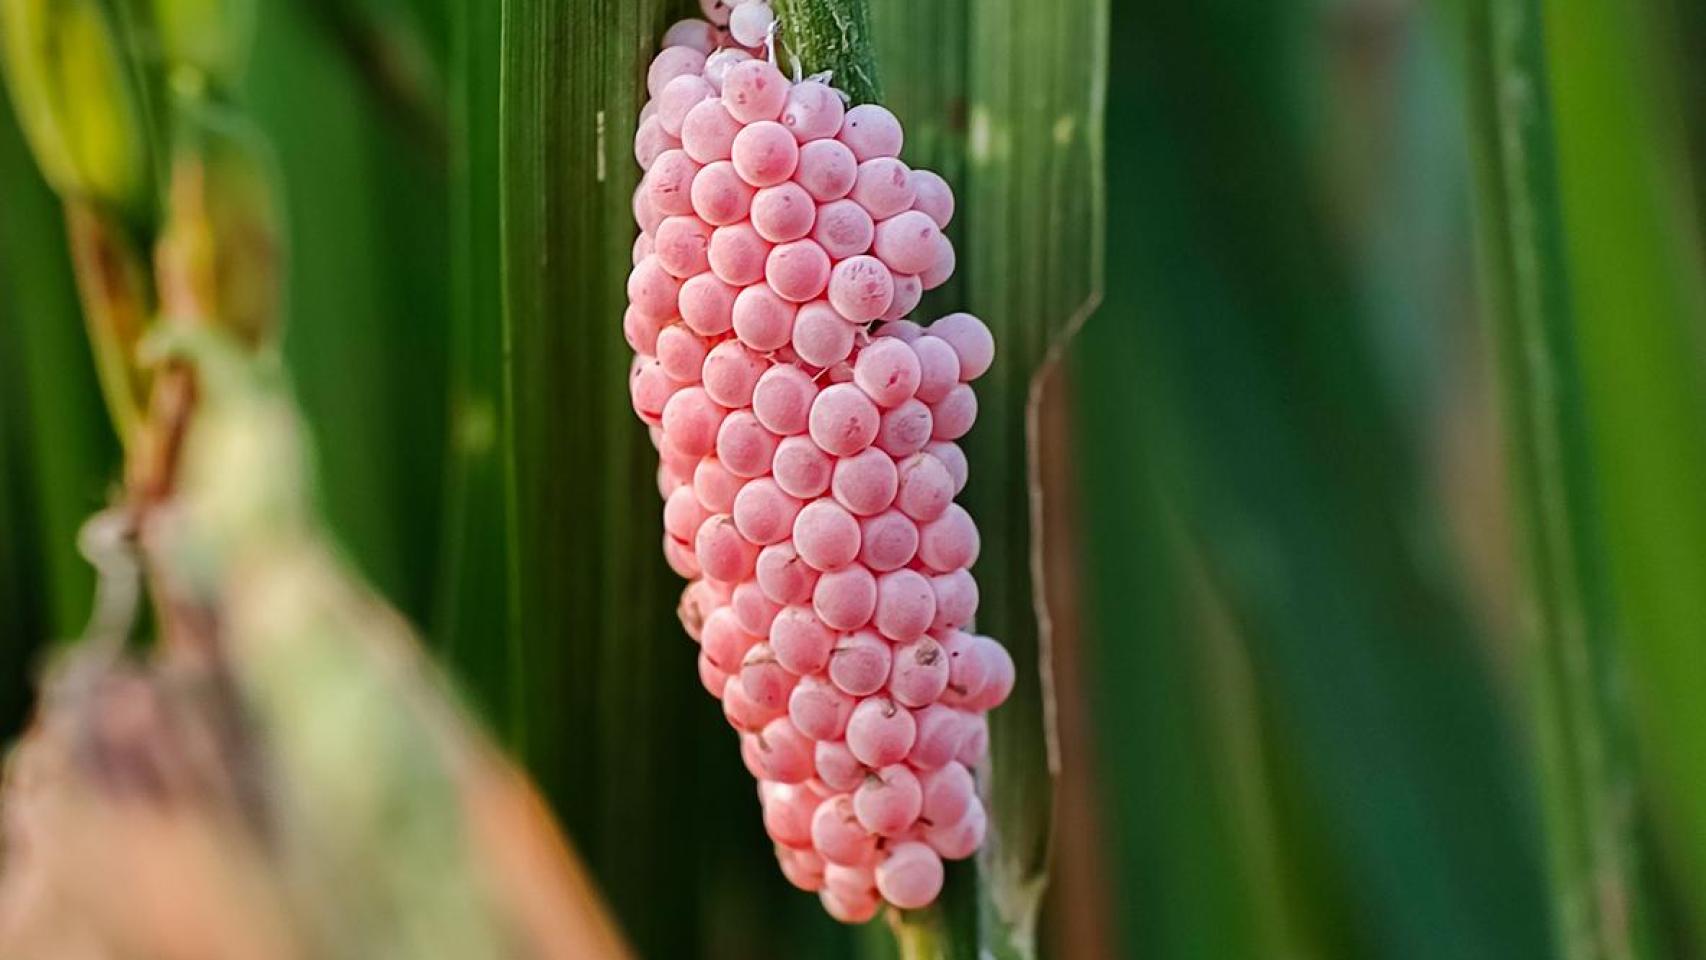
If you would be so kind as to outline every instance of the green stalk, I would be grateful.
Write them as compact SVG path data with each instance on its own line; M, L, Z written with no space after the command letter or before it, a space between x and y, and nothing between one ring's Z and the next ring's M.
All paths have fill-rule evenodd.
M1522 623L1527 634L1557 938L1562 956L1575 960L1648 956L1634 838L1634 787L1625 717L1616 624L1608 583L1577 343L1552 111L1539 0L1480 0L1470 6L1468 55L1479 201L1479 233L1489 319L1497 345L1515 516L1526 579Z
M832 72L834 85L848 94L856 104L882 100L882 90L877 70L872 39L870 0L777 0L773 5L780 24L780 37L783 50L782 65L786 73L789 67L788 54L798 58L802 70L808 75L823 72Z

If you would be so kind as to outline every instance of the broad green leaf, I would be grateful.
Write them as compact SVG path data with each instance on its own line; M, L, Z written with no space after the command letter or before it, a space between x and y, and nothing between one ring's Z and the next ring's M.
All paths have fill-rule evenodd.
M1294 887L1308 909L1328 911L1313 924L1351 955L1488 957L1541 956L1548 948L1532 823L1523 790L1526 766L1491 689L1453 578L1440 571L1439 521L1418 487L1416 458L1371 349L1368 314L1357 299L1309 139L1311 12L1214 0L1189 7L1146 2L1120 8L1113 61L1121 66L1118 162L1109 171L1127 187L1114 223L1130 238L1108 275L1130 292L1091 322L1128 327L1137 344L1126 402L1132 418L1151 419L1144 460L1248 657L1263 706L1259 715L1280 828L1280 862L1309 880ZM1105 643L1144 642L1104 623ZM1149 643L1198 643L1192 635L1161 635ZM1108 418L1101 429L1128 432L1130 422Z

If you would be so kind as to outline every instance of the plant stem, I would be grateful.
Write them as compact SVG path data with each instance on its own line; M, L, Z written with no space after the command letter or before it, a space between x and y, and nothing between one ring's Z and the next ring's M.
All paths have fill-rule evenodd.
M948 932L939 908L931 907L920 911L905 911L890 908L887 915L888 923L895 937L900 960L949 960L952 954Z
M136 361L136 346L152 318L152 295L149 289L147 263L120 221L87 202L68 199L65 204L68 235L77 284L102 392L117 435L127 451L134 448L148 392L148 376Z
M1608 595L1577 348L1539 0L1480 0L1470 6L1469 65L1478 180L1483 277L1502 378L1505 428L1511 461L1514 509L1527 580L1524 621L1531 646L1533 686L1558 948L1570 960L1645 956L1633 834L1634 795L1621 702L1619 661L1613 645L1614 612Z
M780 37L785 53L798 59L801 69L807 74L831 71L835 86L848 94L856 104L881 100L881 89L875 64L869 0L775 0L774 7L780 23ZM782 64L785 73L790 65L784 57Z

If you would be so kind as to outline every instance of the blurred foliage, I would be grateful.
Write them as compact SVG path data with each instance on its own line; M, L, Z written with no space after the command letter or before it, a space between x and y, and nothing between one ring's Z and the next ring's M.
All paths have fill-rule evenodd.
M1524 587L1508 558L1529 494L1505 485L1498 396L1477 315L1470 251L1472 61L1455 8L1363 0L1316 4L872 2L872 23L885 95L908 124L908 158L942 171L960 190L961 275L926 304L935 313L969 303L1006 332L977 433L972 498L985 527L986 628L1028 650L1034 641L1024 401L1045 330L1067 320L1088 291L1097 203L1094 167L1053 162L1052 137L1092 136L1085 82L1106 33L1108 298L1070 351L1072 509L1044 528L1076 545L1082 625L1054 637L1080 657L1089 716L1110 927L1121 956L1536 957L1555 953L1540 850L1559 780L1543 776ZM255 49L239 96L278 156L289 269L283 355L318 448L318 499L348 557L433 638L464 687L540 782L644 957L886 956L886 931L843 931L777 876L733 738L697 682L657 543L652 451L628 410L619 322L635 174L628 149L645 56L665 25L694 5L672 0L326 0L258 4ZM1700 369L1706 119L1697 3L1643 0L1627 18L1605 0L1526 3L1544 17L1570 319L1543 314L1577 340L1587 482L1602 522L1605 570L1584 575L1613 604L1643 766L1648 891L1688 956L1706 859L1699 743L1706 557L1706 373ZM8 112L0 126L0 647L7 670L0 711L18 718L39 645L82 627L92 579L74 547L79 523L104 503L118 468L65 258L65 228ZM1003 796L1026 833L1026 869L1042 862L1042 742L997 734ZM1015 722L1041 708L1040 686L1026 687ZM1045 947L1071 941L1045 910Z

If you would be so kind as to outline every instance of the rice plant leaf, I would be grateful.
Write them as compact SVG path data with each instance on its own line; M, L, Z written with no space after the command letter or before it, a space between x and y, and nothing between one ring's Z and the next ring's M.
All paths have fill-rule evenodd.
M500 161L505 376L504 451L510 500L510 629L518 639L520 752L555 806L639 951L646 956L757 955L844 956L852 941L813 898L791 891L779 873L732 733L696 677L696 650L673 615L684 585L664 565L656 454L631 410L626 380L632 357L620 331L635 227L630 202L639 174L631 149L647 64L668 24L697 5L671 0L508 0L503 4Z
M1479 183L1483 283L1499 353L1507 443L1511 452L1514 505L1527 578L1524 614L1537 715L1537 737L1558 943L1566 958L1649 956L1635 851L1634 774L1626 716L1627 700L1605 555L1584 398L1559 185L1558 157L1539 1L1492 0L1470 4L1468 59Z
M1675 85L1686 72L1672 57L1673 38L1653 31L1652 5L1633 11L1599 0L1548 0L1540 5L1556 135L1558 186L1586 397L1586 413L1605 524L1612 587L1621 619L1641 756L1649 760L1663 847L1680 883L1694 936L1706 931L1706 817L1706 759L1697 747L1706 714L1697 692L1706 680L1706 653L1699 641L1706 614L1706 413L1706 365L1698 346L1706 321L1706 262L1698 224L1687 217L1691 183L1679 107L1699 91Z
M1159 483L1244 644L1264 701L1264 744L1277 755L1287 854L1327 886L1335 937L1357 955L1422 958L1540 956L1549 950L1533 828L1522 790L1524 766L1472 644L1474 632L1452 580L1434 563L1437 522L1416 486L1414 456L1368 342L1369 333L1305 137L1308 101L1301 59L1315 17L1291 8L1215 0L1189 7L1149 2L1125 6L1114 61L1130 68L1122 89L1120 177L1142 186L1121 212L1138 238L1109 275L1133 290L1132 305L1093 322L1130 325L1148 363L1132 376L1157 425L1146 445Z

